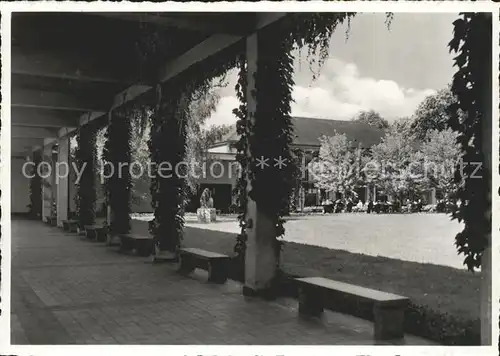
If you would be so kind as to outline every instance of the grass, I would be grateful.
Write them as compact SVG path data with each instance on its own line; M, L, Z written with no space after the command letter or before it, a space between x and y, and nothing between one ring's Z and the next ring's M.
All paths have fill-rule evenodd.
M321 276L409 297L412 303L406 318L408 322L406 326L407 331L446 344L479 344L480 289L481 277L479 272L474 273L449 267L430 264L405 261L383 257L378 257L319 247L287 242L282 253L282 269L286 274L294 276ZM183 245L193 247L197 247L234 256L233 251L236 235L232 233L186 227ZM147 233L147 222L133 220L133 229L138 232Z

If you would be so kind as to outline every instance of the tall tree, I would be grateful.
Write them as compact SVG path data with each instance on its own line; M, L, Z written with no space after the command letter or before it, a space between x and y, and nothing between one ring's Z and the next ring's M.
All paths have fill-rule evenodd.
M457 183L454 182L454 172L459 160L461 156L460 146L457 140L459 134L451 129L447 129L442 131L434 130L430 131L427 135L427 140L422 143L421 149L422 157L424 160L423 164L424 174L424 179L423 183L425 189L434 188L438 189L447 197L451 195L457 189Z
M413 128L416 132L417 136L420 140L425 140L425 139L430 131L435 130L441 131L447 129L450 118L450 108L452 104L456 103L456 97L452 94L450 86L439 91L435 94L427 96L418 106L413 116Z
M382 130L385 130L389 128L389 122L385 119L377 112L373 111L375 110L371 110L369 111L363 111L359 112L357 116L352 119L354 121L362 122L374 127L378 128Z
M191 167L189 168L195 170L194 174L188 174L187 180L187 184L193 194L197 193L199 181L196 177L199 173L203 160L208 158L207 151L213 144L222 139L223 136L229 132L229 126L225 125L213 125L206 127L206 122L215 110L220 99L219 91L212 89L207 91L198 93L195 100L190 104L189 111L186 144L186 161Z
M395 122L391 125L382 142L377 145L372 147L372 160L370 163L370 169L375 170L366 175L386 194L393 196L401 201L410 194L416 191L417 187L420 182L414 171L412 162L415 162L417 153L415 136L411 129L410 121L406 119L402 119Z
M152 112L150 108L146 107L139 109L135 109L130 113L131 127L131 140L130 144L131 150L131 162L134 163L132 170L132 179L131 200L133 204L140 205L142 201L150 201L151 197L149 187L151 182L150 173L150 154L148 144L148 140L150 136L151 125L149 119Z
M361 161L362 153L361 148L355 146L353 142L348 140L347 135L335 133L333 136L329 137L324 136L319 139L321 145L318 158L311 161L308 167L316 186L327 191L338 192L347 198L356 196L355 188L359 185L362 179L361 172Z

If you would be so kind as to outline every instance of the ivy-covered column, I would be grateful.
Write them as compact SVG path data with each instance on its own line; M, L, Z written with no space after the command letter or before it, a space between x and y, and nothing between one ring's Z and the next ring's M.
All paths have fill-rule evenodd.
M104 149L105 171L107 178L105 184L109 214L108 218L110 226L110 235L124 234L129 233L131 228L130 219L131 208L130 205L132 182L130 171L131 151L130 143L131 137L131 121L126 111L121 109L111 111L109 125L106 132L106 143Z
M185 167L179 164L184 160L186 149L186 137L187 107L189 103L187 93L185 93L186 83L182 82L182 78L178 78L167 85L158 86L156 107L151 118L151 137L149 144L151 155L152 169L151 192L155 218L150 224L150 231L155 240L155 253L154 258L168 260L176 258L178 249L181 243L184 224L185 183Z
M458 165L454 179L459 185L457 196L462 202L461 206L453 213L454 217L464 222L464 229L456 235L455 243L460 254L465 254L464 264L471 270L481 267L481 345L492 345L492 263L491 232L492 212L491 204L492 150L492 49L491 43L492 29L492 15L487 13L461 13L459 18L454 23L454 36L449 44L450 50L456 52L455 64L458 68L453 80L452 91L459 101L450 108L452 113L449 123L452 128L461 133L457 141L462 145L464 165ZM459 115L458 108L465 114Z
M69 151L70 147L69 140L69 136L65 136L59 139L58 150L58 166L56 179L57 199L57 225L61 227L64 220L68 220L69 202L69 172L70 168L69 157Z
M47 223L52 214L52 203L53 193L52 191L53 187L52 180L53 176L52 167L52 144L48 144L43 147L42 152L42 159L40 163L40 171L42 178L42 195L43 199L42 206L42 220Z
M79 175L76 180L77 184L77 194L76 198L77 218L79 221L79 227L82 228L86 225L92 225L95 221L95 208L96 194L95 179L96 171L95 167L96 157L96 128L89 124L80 128L77 137L77 148L75 154L75 160Z
M42 179L39 173L38 167L41 162L42 158L42 152L38 150L32 153L33 163L34 164L31 173L32 178L30 180L30 216L35 219L41 219L42 217L43 196L42 195Z
M283 216L288 209L290 195L294 185L294 166L290 145L292 141L292 127L290 113L291 92L293 84L293 59L290 54L291 44L285 35L273 30L249 36L247 40L247 86L246 90L247 114L246 136L248 140L247 153L248 160L247 171L248 176L247 187L248 196L246 214L245 286L243 291L244 295L272 295L275 280L278 271L281 242L277 239L284 235Z

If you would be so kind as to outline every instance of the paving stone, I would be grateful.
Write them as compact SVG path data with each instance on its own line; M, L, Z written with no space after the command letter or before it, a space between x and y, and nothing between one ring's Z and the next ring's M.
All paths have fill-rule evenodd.
M166 264L152 265L144 258L119 254L101 244L94 244L33 221L13 220L12 225L12 342L18 344L271 344L335 345L373 344L373 323L328 311L322 319L305 320L297 316L297 302L291 298L272 302L242 296L240 284L229 280L224 286L206 283L206 272L198 271L188 277L177 275L174 267ZM406 344L431 344L431 342L407 335Z

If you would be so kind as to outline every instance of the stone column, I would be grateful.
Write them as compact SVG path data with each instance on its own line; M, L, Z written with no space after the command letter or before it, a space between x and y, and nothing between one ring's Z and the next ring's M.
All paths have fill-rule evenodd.
M271 287L271 283L275 276L277 263L274 248L274 241L275 239L273 222L262 213L257 203L248 197L247 214L247 227L246 231L247 235L245 262L245 285L243 291L244 295L252 295L264 292ZM247 60L247 103L248 119L253 121L267 118L256 118L257 103L251 92L257 89L254 77L257 71L258 51L258 37L256 33L247 38L246 42ZM248 180L247 187L247 195L251 188L251 184Z
M51 215L51 203L53 194L52 191L53 188L52 181L53 174L52 169L52 144L46 141L45 140L42 150L41 170L42 182L42 219L45 223Z
M68 208L70 212L75 214L71 219L76 219L76 203L77 189L76 182L77 177L76 168L76 161L72 158L70 153L68 161L70 165L69 179L68 184ZM71 137L69 140L70 143L69 152L71 152Z
M58 152L58 168L55 173L57 174L55 178L56 179L57 193L57 225L61 227L64 220L68 220L69 200L69 175L70 171L69 152L69 137L66 136L59 139Z
M79 224L83 227L86 225L91 225L95 223L96 183L96 175L95 162L96 149L95 145L96 129L91 123L79 128L78 137L78 151L81 159L80 166L77 167L80 173L77 189L78 209L78 216Z
M129 167L131 161L130 142L130 136L129 132L131 123L126 111L116 109L112 111L109 116L108 147L108 158L111 170L107 179L107 199L106 203L109 208L106 212L106 219L110 227L110 234L115 235L129 233L131 228L130 223L130 211L131 181Z

